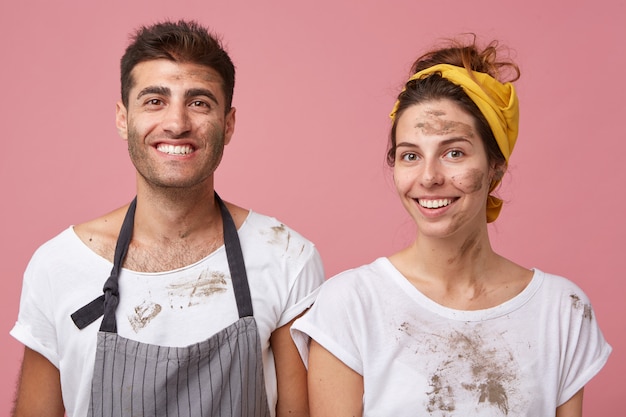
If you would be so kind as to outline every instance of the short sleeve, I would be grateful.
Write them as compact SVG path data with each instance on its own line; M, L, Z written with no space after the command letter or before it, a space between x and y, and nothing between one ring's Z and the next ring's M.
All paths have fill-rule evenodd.
M48 274L45 267L40 263L40 258L37 251L30 261L24 274L20 304L17 322L10 332L12 336L29 348L41 354L59 368L59 355L57 349L57 335L54 323L54 315L50 307L50 301L54 296L50 289Z
M351 297L347 280L343 276L339 275L330 279L323 284L315 303L308 312L295 321L291 329L292 337L304 362L308 367L308 350L310 339L313 339L349 367L359 374L363 375L363 366L358 347L361 334L362 323L354 309L355 300Z
M325 278L323 264L319 253L315 247L311 245L311 250L308 257L297 274L289 291L286 307L279 320L278 327L285 325L299 315L313 304L318 294L320 288Z
M558 403L560 405L566 402L590 381L603 367L607 361L612 349L604 338L597 321L595 313L587 296L580 289L576 288L571 293L566 295L561 307L563 316L563 334L568 337L562 350L562 364Z

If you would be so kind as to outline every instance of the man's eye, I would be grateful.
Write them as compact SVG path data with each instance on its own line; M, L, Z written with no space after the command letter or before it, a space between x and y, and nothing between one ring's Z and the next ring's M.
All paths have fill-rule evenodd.
M462 151L458 150L453 150L448 152L448 156L452 158L459 158L463 156L464 154Z
M191 106L200 107L209 107L209 106L206 102L199 100L195 100L197 101L190 102Z
M161 100L154 98L156 99L151 99L147 101L147 104L150 105L160 105L162 103Z

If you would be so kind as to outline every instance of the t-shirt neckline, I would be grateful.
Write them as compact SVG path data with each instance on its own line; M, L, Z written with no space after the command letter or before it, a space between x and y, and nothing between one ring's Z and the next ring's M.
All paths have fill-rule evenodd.
M395 267L388 258L384 257L376 261L380 266L388 272L386 275L410 297L416 301L421 307L426 308L434 313L452 320L467 321L482 321L499 317L506 315L520 308L528 302L538 290L542 283L544 278L544 273L536 268L532 268L533 276L531 280L527 285L520 293L508 300L496 306L485 309L475 310L460 310L444 306L438 303L425 295L409 282Z

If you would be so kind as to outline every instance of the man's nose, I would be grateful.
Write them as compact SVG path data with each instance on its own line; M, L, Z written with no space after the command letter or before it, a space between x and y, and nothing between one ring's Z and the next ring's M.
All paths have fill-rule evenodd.
M176 103L170 103L167 108L162 124L163 130L170 133L173 137L178 137L183 135L189 131L191 127L191 123L187 108L185 105Z

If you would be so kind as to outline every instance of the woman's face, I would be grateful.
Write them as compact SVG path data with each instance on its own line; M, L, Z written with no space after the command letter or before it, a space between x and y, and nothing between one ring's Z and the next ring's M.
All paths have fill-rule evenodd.
M447 237L453 235L460 230L473 230L486 224L486 202L491 181L495 173L494 167L490 167L483 141L476 131L474 119L451 100L442 99L417 104L406 109L398 118L396 132L396 147L394 171L394 181L402 203L417 224L420 234L436 237Z

